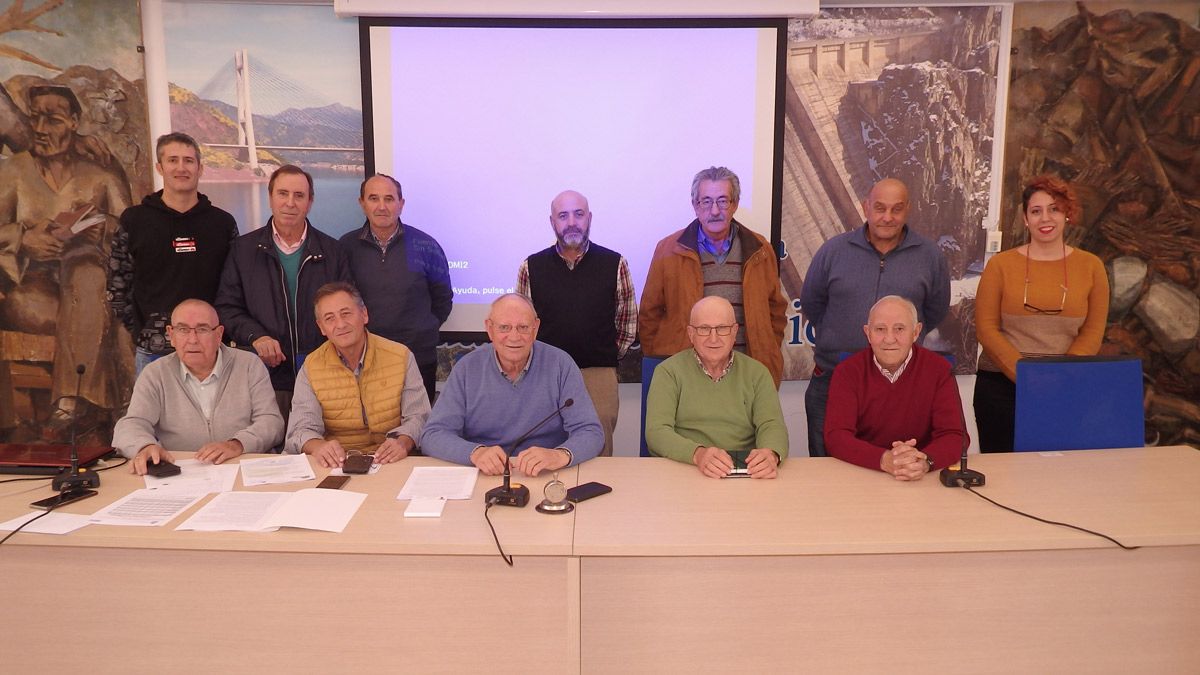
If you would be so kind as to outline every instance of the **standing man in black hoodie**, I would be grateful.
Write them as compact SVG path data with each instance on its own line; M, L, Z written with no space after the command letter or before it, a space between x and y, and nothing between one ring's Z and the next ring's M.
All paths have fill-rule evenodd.
M174 307L186 299L197 299L214 304L223 266L232 242L239 233L233 215L212 205L206 196L198 192L198 182L203 172L198 143L187 134L175 132L161 136L156 143L156 169L163 179L163 189L145 197L141 204L129 207L122 214L111 252L109 298L113 311L130 332L136 345L136 364L138 374L150 362L173 351L165 331Z

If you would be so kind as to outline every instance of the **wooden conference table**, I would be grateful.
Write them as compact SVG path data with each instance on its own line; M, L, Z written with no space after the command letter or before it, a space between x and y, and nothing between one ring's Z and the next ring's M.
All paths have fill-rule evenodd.
M186 515L158 529L91 525L64 537L19 533L0 549L0 671L63 672L81 667L100 672L480 672L736 671L886 672L1200 672L1200 451L1183 447L980 456L971 465L988 475L984 494L1010 506L1104 532L1140 549L1127 552L1100 538L1022 518L932 479L909 484L829 458L788 460L777 481L705 480L692 467L660 459L600 458L559 474L568 485L597 480L615 489L562 517L497 506L490 512L506 551L517 557L513 568L500 561L483 515L483 493L499 480L481 476L472 501L450 502L439 519L406 519L395 496L413 466L442 464L418 457L351 480L345 488L369 494L345 532L210 533L173 531ZM64 508L75 513L91 513L141 485L122 468L104 473L100 496ZM28 512L27 503L50 493L42 483L0 484L0 521ZM527 481L537 502L548 476ZM296 489L316 484L308 482L252 489Z

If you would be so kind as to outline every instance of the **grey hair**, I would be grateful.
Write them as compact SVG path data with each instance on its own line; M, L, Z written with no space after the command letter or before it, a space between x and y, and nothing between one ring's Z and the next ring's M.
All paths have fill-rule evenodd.
M881 298L874 303L868 313L868 324L870 320L870 317L880 305L889 302L898 302L908 309L911 315L914 326L920 322L917 309L911 301L899 295L889 295Z
M731 201L737 203L740 199L740 181L737 175L726 167L712 166L697 173L693 180L691 188L691 197L693 205L699 201L699 189L701 182L706 180L715 182L724 181L729 181L731 185Z

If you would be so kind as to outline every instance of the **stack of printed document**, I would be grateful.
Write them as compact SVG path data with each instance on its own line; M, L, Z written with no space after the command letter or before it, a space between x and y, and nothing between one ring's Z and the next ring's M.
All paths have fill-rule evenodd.
M276 492L225 492L217 494L211 501L180 525L176 530L221 531L250 531L263 532L274 531L281 527L291 527L341 533L366 498L366 494L348 491L310 488L290 493Z
M89 517L89 522L95 524L134 526L161 526L171 521L205 497L207 493L177 492L169 490L138 489L121 498Z

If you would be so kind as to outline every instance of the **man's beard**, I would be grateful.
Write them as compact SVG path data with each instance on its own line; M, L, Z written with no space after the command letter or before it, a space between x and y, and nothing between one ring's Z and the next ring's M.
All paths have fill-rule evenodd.
M576 248L580 246L588 240L588 231L576 228L571 228L558 237L559 245L565 248Z

